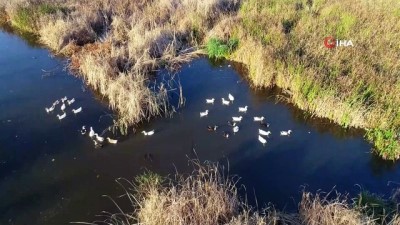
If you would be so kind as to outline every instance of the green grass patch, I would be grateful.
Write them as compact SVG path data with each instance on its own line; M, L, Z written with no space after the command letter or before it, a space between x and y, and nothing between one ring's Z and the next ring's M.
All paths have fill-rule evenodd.
M377 220L378 224L386 224L386 220L390 220L391 219L387 216L392 214L397 211L396 210L396 203L390 200L385 199L382 197L376 194L371 193L367 191L361 191L360 193L355 200L356 204L356 207L360 209L363 213Z
M34 32L37 30L37 25L36 25L39 18L44 16L47 15L55 14L58 12L64 13L65 14L67 12L65 8L52 4L44 3L40 3L42 4L35 5L31 5L27 7L20 7L16 10L15 14L11 16L11 19L12 25L23 31Z
M41 14L53 14L57 13L58 10L61 10L61 8L55 5L45 3L38 5L38 12Z
M135 177L135 182L138 186L139 188L143 190L147 190L149 186L150 187L157 187L161 186L165 179L158 174L150 171L147 171L142 174Z
M19 8L13 16L12 19L12 24L21 30L32 31L34 27L34 17L35 19L34 10L33 12L32 8Z
M225 58L234 51L237 47L240 41L236 38L232 38L230 39L226 42L222 40L215 38L211 38L208 42L206 46L207 53L210 58L214 58L218 59Z
M393 129L385 130L377 129L373 129L368 131L367 130L366 136L368 140L374 143L377 152L382 158L392 160L398 159L400 154L399 149L400 149L399 138L397 132Z

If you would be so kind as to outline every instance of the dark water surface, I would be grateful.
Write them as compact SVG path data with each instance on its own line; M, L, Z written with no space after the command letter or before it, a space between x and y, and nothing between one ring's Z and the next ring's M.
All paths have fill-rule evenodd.
M114 180L121 177L130 179L148 169L164 175L178 171L189 172L188 157L194 157L192 149L194 147L200 160L220 161L225 164L229 159L230 173L242 177L241 182L246 186L250 203L254 204L256 195L259 208L271 201L279 209L293 210L296 206L293 199L299 199L303 187L310 191L322 190L329 191L335 186L337 190L356 194L360 189L357 184L370 191L388 195L396 185L387 185L391 181L398 182L400 171L397 164L383 162L370 153L371 146L362 138L362 132L344 129L319 119L311 119L304 113L289 105L276 102L277 91L253 91L229 63L214 65L202 57L183 67L179 74L187 104L171 118L159 118L139 127L137 131L155 129L156 133L151 137L145 137L139 133L123 139L118 145L95 149L89 138L81 135L78 130L83 125L92 126L99 132L112 123L112 114L100 97L94 95L81 81L63 70L66 62L62 59L52 58L47 50L28 43L12 34L0 31L0 224L52 224L67 224L72 221L91 221L103 210L115 212L116 208L104 195L109 195L114 198L123 193ZM83 112L75 116L70 113L61 122L54 114L47 114L43 108L65 95L76 99L74 108L83 106ZM232 116L241 115L237 112L238 106L248 105L249 109L240 125L240 132L226 141L220 132L231 129L225 123ZM252 116L265 116L273 133L264 148L257 140L258 124L252 121ZM235 97L234 105L221 106L221 96L226 98L230 91ZM217 134L207 131L206 125L218 124L221 128ZM278 131L292 129L294 133L289 137L280 137ZM205 98L216 97L216 105L205 105ZM208 118L199 118L199 111L210 110ZM150 153L152 160L145 159Z

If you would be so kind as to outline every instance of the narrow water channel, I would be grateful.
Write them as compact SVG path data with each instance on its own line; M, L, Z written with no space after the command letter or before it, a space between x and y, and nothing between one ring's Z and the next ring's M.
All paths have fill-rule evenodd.
M382 161L370 153L372 147L364 140L362 131L343 129L324 120L310 118L307 114L288 104L276 101L280 90L252 90L242 75L238 73L237 66L228 62L216 64L205 58L200 58L184 66L178 74L187 103L171 118L157 118L138 127L138 133L123 137L117 145L108 145L96 150L89 138L80 134L79 130L82 125L93 126L96 131L101 131L111 124L113 115L103 100L90 91L81 80L65 72L66 59L53 58L46 49L25 41L17 36L3 31L0 38L0 224L27 224L34 225L67 224L72 221L91 221L102 211L117 211L110 200L101 196L106 195L116 198L123 193L114 180L120 177L130 179L148 169L163 175L174 173L174 171L189 172L188 158L194 157L193 147L201 161L208 160L229 163L230 173L238 175L247 189L249 202L260 207L271 201L278 209L292 210L296 208L295 200L299 199L302 189L313 191L320 190L329 191L334 187L341 192L358 193L361 187L374 192L388 195L399 179L400 171L398 164ZM76 115L70 113L60 122L54 113L47 114L44 109L63 96L75 97L74 108L82 106L83 112ZM223 138L221 131L232 129L226 123L233 116L239 116L238 107L248 105L248 110L239 126L241 131L227 139ZM271 136L265 146L257 141L259 125L253 121L253 116L264 116L270 125ZM221 105L221 97L228 97L228 92L236 96L232 106ZM220 127L216 133L207 131L206 126L215 124ZM150 137L143 136L140 131L155 129L155 134ZM289 136L280 136L278 132L290 129L294 132ZM214 106L205 104L205 98L216 98ZM200 118L199 112L209 109L208 117ZM146 155L151 155L150 161Z

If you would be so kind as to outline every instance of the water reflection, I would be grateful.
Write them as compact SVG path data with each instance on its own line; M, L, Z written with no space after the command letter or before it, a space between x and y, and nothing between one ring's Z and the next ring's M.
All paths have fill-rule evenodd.
M20 38L26 42L30 47L35 48L43 48L44 46L40 44L38 36L32 33L22 31L13 29L9 24L0 24L0 32L8 33L9 34L18 35L18 38Z

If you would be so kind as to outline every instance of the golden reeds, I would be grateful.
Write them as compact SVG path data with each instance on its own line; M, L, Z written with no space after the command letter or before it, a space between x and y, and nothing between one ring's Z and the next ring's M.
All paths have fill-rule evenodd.
M119 213L107 213L102 215L104 220L89 224L118 224L131 225L136 224L157 225L161 224L166 225L276 225L280 224L291 225L374 225L397 225L399 221L398 211L386 215L386 220L379 221L371 215L365 214L365 206L355 204L348 196L336 192L325 194L321 193L313 194L304 191L297 212L289 213L276 211L271 205L263 210L257 212L239 197L237 186L237 179L227 173L222 166L214 163L201 164L197 161L191 161L195 171L188 175L178 174L165 178L151 172L147 172L137 177L134 182L119 179L118 182L126 192L125 196L130 200L133 207L129 212L120 208Z

